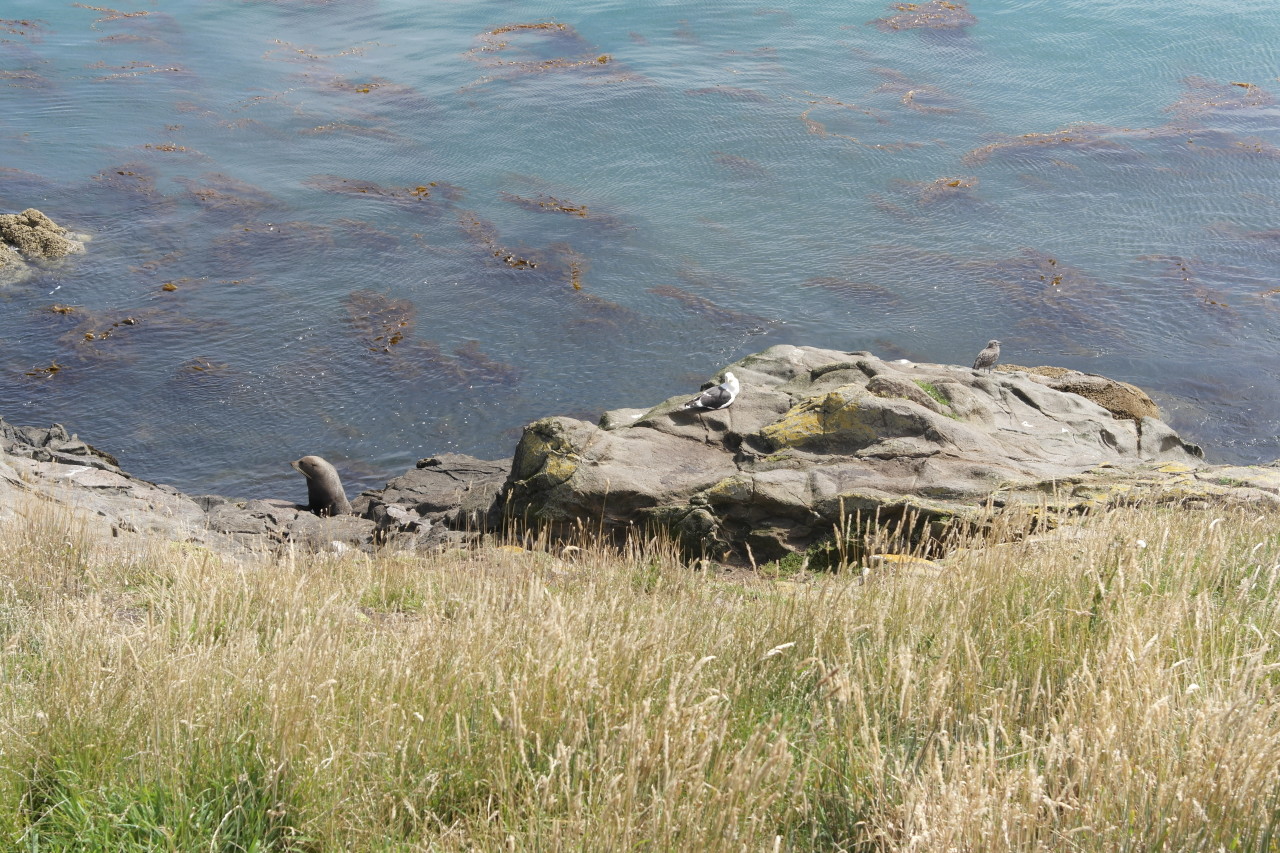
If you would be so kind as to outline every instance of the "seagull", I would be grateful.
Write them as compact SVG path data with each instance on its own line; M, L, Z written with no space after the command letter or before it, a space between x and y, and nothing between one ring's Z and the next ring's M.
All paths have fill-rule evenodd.
M725 382L704 391L696 397L678 407L682 410L704 411L725 409L733 403L740 391L740 383L732 372L725 372Z
M1000 342L997 340L991 340L984 349L980 352L975 360L973 367L976 370L985 369L990 372L999 359L1000 353Z

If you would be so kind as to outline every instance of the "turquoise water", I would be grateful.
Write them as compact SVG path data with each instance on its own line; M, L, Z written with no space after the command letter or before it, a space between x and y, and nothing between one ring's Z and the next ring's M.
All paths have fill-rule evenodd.
M873 23L900 13L883 2L716 3L153 0L119 10L46 0L5 0L0 27L0 209L35 207L91 239L87 253L0 290L0 414L15 423L64 422L137 474L193 492L302 498L301 480L286 463L311 452L337 463L350 490L378 485L433 452L508 456L523 424L550 413L586 417L691 391L728 361L783 341L966 365L990 337L1003 340L1005 362L1063 365L1139 383L1158 399L1172 424L1222 462L1278 458L1280 270L1280 16L1230 2L1066 0L968 5L975 22L948 31Z

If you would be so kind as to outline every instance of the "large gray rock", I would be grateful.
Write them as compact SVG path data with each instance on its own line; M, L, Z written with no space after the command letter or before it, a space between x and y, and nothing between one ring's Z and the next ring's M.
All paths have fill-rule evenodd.
M416 549L426 549L463 543L490 526L494 503L507 477L511 460L483 460L460 454L442 454L419 460L415 468L389 481L384 488L363 493L353 501L353 512L375 522L378 540Z
M1061 483L1104 465L1113 469L1172 462L1198 466L1202 453L1156 419L1116 420L1108 410L1076 394L1056 391L1025 375L981 372L957 366L882 361L873 355L780 345L729 366L744 388L730 409L696 414L677 409L687 394L672 398L637 416L632 410L604 415L599 426L564 417L547 418L525 427L504 496L507 513L570 530L583 520L613 531L661 525L715 553L766 561L808 547L859 520L878 519L880 524L912 520L914 535L940 536L955 518L973 517L986 504L1041 500Z

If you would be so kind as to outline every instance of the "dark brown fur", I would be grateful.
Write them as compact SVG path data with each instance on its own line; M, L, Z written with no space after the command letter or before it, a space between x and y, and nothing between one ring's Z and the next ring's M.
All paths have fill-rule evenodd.
M352 513L352 508L345 494L338 474L334 466L321 457L309 454L290 464L306 477L308 489L308 510L322 516L343 515Z

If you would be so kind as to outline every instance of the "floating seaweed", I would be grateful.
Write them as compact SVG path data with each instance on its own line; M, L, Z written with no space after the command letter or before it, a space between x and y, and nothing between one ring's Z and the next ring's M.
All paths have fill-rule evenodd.
M398 83L383 77L373 77L366 80L356 80L336 75L326 77L312 73L304 75L308 80L316 80L327 89L350 94L370 96L369 100L385 106L422 113L435 109L435 104L418 90L406 84Z
M513 366L493 359L480 350L478 342L468 341L456 347L450 356L435 342L411 338L416 316L416 308L409 300L396 298L373 291L364 290L351 293L345 299L348 326L355 330L360 341L368 350L388 356L391 367L401 374L414 377L426 371L431 373L436 381L459 387L477 383L492 384L509 384L517 379L518 373Z
M48 26L47 22L36 19L0 19L0 32L9 35L16 35L36 44L43 40L43 30ZM7 38L2 41L11 41Z
M977 165L985 162L995 155L1036 155L1048 150L1068 149L1090 153L1112 154L1132 152L1131 148L1116 141L1111 137L1127 131L1104 125L1080 125L1047 133L1030 133L1004 139L967 152L960 160L966 165Z
M504 25L476 36L477 45L466 52L467 57L485 66L499 70L498 74L475 81L468 86L475 86L500 78L507 79L523 75L575 70L583 73L603 75L612 80L644 79L632 72L617 68L611 55L600 52L570 25L552 21ZM507 56L519 57L510 60Z
M184 177L174 178L175 182L186 190L185 196L203 207L219 211L256 212L283 207L281 201L270 193L254 185L222 173L204 173L198 181Z
M649 293L666 298L675 300L695 314L719 325L738 328L745 327L749 334L763 334L773 321L754 315L722 307L710 300L671 285L662 285L648 289Z
M890 200L880 193L871 193L868 197L874 208L904 223L911 224L920 224L920 218L919 214L902 206Z
M1211 156L1259 156L1268 160L1280 160L1280 148L1265 139L1255 136L1243 137L1229 131L1204 128L1191 131L1174 131L1171 135L1185 139L1185 145L1182 150L1192 153Z
M164 267L177 262L186 255L186 251L179 249L167 253L158 257L135 266L129 267L132 272L148 276L152 276Z
M343 218L337 220L332 224L335 235L341 238L355 241L362 249L384 253L392 252L399 248L402 242L401 237L393 233L379 229L364 221Z
M548 248L549 258L545 263L544 272L549 276L555 276L566 282L576 291L581 291L583 287L583 276L589 267L589 261L586 257L566 243L559 242L551 244Z
M1203 280L1202 275L1197 270L1205 266L1201 261L1174 255L1151 254L1138 256L1137 260L1161 264L1163 268L1161 277L1176 284L1179 290L1188 295L1203 306L1226 311L1234 319L1240 319L1227 301L1227 295L1208 286ZM1223 270L1220 278L1235 279L1239 278L1240 270Z
M29 68L16 70L0 70L0 81L7 81L7 85L18 88L49 90L55 88L54 84L44 76Z
M873 307L881 309L887 309L898 305L900 300L894 292L885 287L867 282L831 276L822 276L809 278L803 286L813 288L821 288L839 296L851 300L859 307Z
M134 33L119 33L101 37L98 41L106 43L113 43L144 44L161 47L169 47L168 41L157 36Z
M479 349L479 341L469 340L454 348L454 354L460 380L471 382L483 382L489 384L511 385L518 379L518 371L513 365L493 359Z
M125 19L144 17L153 13L149 11L144 11L126 12L105 7L92 6L80 3L72 3L71 6L101 13L102 16L95 20L94 27L99 23L110 22Z
M461 199L464 193L461 187L440 181L434 181L407 187L388 187L369 181L346 178L335 175L316 175L305 182L307 186L327 192L354 197L370 198L387 202L404 209L426 212L438 212L438 206L443 202L451 202Z
M1098 287L1100 282L1080 269L1061 262L1047 254L1036 250L1023 248L1018 256L993 262L988 265L988 277L996 284L1016 289L1021 293L1037 292L1041 295L1062 292L1064 288L1079 293Z
M615 330L634 326L641 319L636 311L600 296L582 291L577 291L572 294L572 304L575 309L568 317L568 325L585 330L595 329Z
M843 139L858 144L862 144L858 138L850 135L832 132L823 123L811 118L811 114L817 109L824 107L834 107L844 110L860 113L871 118L879 124L888 124L888 121L879 115L873 110L856 104L844 102L829 96L818 95L806 90L803 94L807 97L803 100L809 105L800 115L800 119L809 134L821 137L830 137Z
M278 61L298 63L322 63L327 60L342 57L363 55L367 49L363 46L357 46L345 49L333 54L320 54L311 48L303 47L278 39L272 39L274 47L267 50L263 55L263 59Z
M679 19L677 28L671 33L676 39L684 43L692 45L696 45L701 43L701 39L697 33L690 25L688 19Z
M940 115L956 114L960 111L955 105L955 99L934 86L917 82L898 71L887 68L876 68L872 70L884 80L873 92L896 95L903 106L918 112Z
M920 204L932 204L940 201L957 199L972 200L976 198L971 191L979 185L979 178L971 176L962 176L958 177L943 177L927 183L920 184L912 182L906 182L917 195Z
M50 378L58 373L63 369L63 365L58 364L55 360L47 366L40 368L35 368L26 372L25 375L31 377L46 378Z
M977 24L979 20L967 10L963 2L955 2L951 0L933 0L927 3L896 3L890 5L898 14L869 22L883 31L894 31L908 29L934 29L949 30L960 29Z
M404 141L405 137L387 128L354 123L349 121L335 120L311 127L298 130L300 134L309 135L342 134L389 141Z
M147 164L137 163L128 163L102 169L89 179L102 189L132 197L135 201L158 205L167 205L171 203L159 190L157 184L158 172Z
M168 325L171 329L176 318L163 315L160 310L134 311L119 309L97 312L78 306L54 305L43 315L54 319L56 326L61 330L57 337L58 343L72 354L70 362L64 362L63 366L79 363L82 367L87 361L122 357L118 351L108 352L103 346L114 347L122 340L127 341L140 330L163 316L164 320L156 326Z
M980 201L973 190L979 184L979 178L970 176L948 176L925 182L897 180L890 183L900 194L901 200L913 202L909 209L876 192L869 197L876 208L907 224L918 225L923 223L923 213L919 208L952 205L971 206Z
M356 331L365 347L373 352L391 353L393 348L403 342L412 329L415 321L416 307L408 299L395 299L375 291L364 290L351 292L344 300L347 313L347 324Z
M1199 76L1190 76L1183 79L1184 91L1181 99L1164 109L1184 118L1197 117L1212 113L1263 110L1268 110L1277 104L1275 96L1261 87L1251 83L1241 82L1218 83Z
M768 171L761 165L747 158L718 151L712 151L713 162L727 169L736 177L754 179L768 177Z
M241 278L251 275L256 271L248 265L260 259L283 258L305 253L328 251L335 244L330 226L302 221L243 223L227 234L213 241L211 245L217 267L222 271Z
M771 99L761 93L751 89L720 85L715 86L684 90L684 94L691 96L717 95L731 100L755 103L769 103Z
M516 250L507 248L500 243L497 231L493 223L480 217L472 211L459 211L458 220L464 234L474 244L482 248L511 268L521 270L533 269L539 266L541 259L531 255L527 257Z
M1101 310L1110 294L1099 280L1082 270L1041 251L1024 247L1016 257L995 260L967 262L964 266L997 287L1006 301L1023 309L1031 318L1042 318L1047 325L1038 334L1044 339L1070 339L1063 329L1089 330L1120 335L1106 320L1108 312Z
M587 206L574 203L547 195L543 195L536 197L525 197L502 191L500 195L502 199L528 210L562 213L584 218L589 214Z
M104 62L93 63L86 66L87 69L108 71L113 72L99 76L94 79L98 81L123 80L133 80L156 74L177 74L185 76L191 76L190 70L180 65L157 65L153 63L138 60L134 60L122 65L109 65Z

